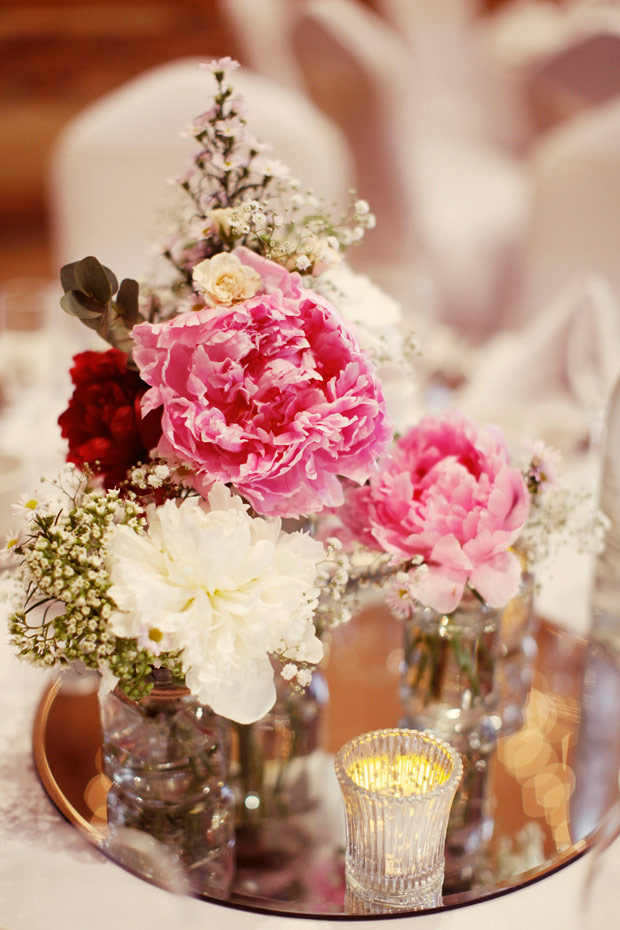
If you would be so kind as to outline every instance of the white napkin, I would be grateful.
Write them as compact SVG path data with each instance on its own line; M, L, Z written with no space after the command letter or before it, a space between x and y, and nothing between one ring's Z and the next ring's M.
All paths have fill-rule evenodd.
M455 405L479 421L494 422L502 428L510 441L516 443L528 438L541 438L568 454L574 453L587 442L591 433L599 427L608 397L620 368L620 306L605 280L595 275L582 275L571 282L520 331L500 333L479 350L471 379L455 399Z
M515 286L522 274L530 207L529 188L522 166L492 146L429 136L417 139L411 150L411 169L416 198L416 223L420 249L434 278L441 321L477 343L501 326L508 314Z

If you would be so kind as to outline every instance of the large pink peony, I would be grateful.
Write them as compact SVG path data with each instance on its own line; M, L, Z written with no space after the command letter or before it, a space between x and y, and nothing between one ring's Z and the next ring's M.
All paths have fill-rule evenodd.
M350 532L363 542L405 559L422 556L428 570L415 572L412 591L419 601L442 612L449 612L457 607L467 582L493 607L502 607L517 591L521 567L518 559L509 549L519 536L529 513L529 497L521 471L511 466L503 438L494 427L479 428L460 414L450 413L441 417L424 419L401 438L368 486L349 491L343 516Z
M142 401L145 412L162 406L162 439L158 448L161 455L173 455L195 469L197 486L204 488L217 480L234 485L260 514L294 517L342 503L340 475L364 483L377 456L384 451L392 435L380 386L371 367L334 308L323 298L302 286L300 277L244 249L233 253L261 275L262 286L259 294L226 307L205 308L156 324L143 323L134 328L134 357L144 381L151 386Z

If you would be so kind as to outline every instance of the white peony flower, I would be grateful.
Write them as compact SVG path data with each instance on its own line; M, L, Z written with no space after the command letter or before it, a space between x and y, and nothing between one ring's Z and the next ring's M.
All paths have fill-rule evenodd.
M279 520L249 516L246 505L222 484L215 484L206 501L192 497L179 504L169 500L159 507L147 507L148 529L139 534L122 524L113 529L107 549L107 565L112 582L109 593L119 609L110 617L110 629L120 637L135 637L156 656L162 651L179 650L188 688L204 703L209 704L215 712L241 723L249 723L263 716L272 706L276 696L270 654L276 653L287 659L317 663L324 653L312 621L319 594L316 584L318 563L324 558L323 545L302 532L283 533Z
M205 259L193 268L193 281L195 286L201 293L210 306L230 306L235 302L251 298L260 290L262 283L260 275L253 269L242 264L238 257L227 252L221 252L209 259Z

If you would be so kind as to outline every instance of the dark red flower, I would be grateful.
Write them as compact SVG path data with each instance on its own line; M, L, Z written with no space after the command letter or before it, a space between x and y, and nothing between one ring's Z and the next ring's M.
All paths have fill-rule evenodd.
M104 352L88 351L76 354L71 372L74 390L67 409L60 416L58 422L69 446L66 460L82 467L86 462L96 474L102 475L106 487L114 487L124 480L128 468L147 458L149 451L156 446L161 435L160 411L156 410L142 418L139 401L147 388L138 373L127 367L127 354L113 348Z

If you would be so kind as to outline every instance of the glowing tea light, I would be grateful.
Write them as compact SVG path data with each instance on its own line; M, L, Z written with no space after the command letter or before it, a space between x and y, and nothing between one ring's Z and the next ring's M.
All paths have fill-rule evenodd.
M343 746L336 756L335 767L345 804L347 833L346 874L348 888L356 896L374 904L417 910L440 905L444 870L444 844L450 808L462 774L462 763L458 752L443 741L427 733L405 729L378 730L356 738Z
M392 758L386 755L357 760L347 769L347 774L359 786L371 792L393 797L405 797L424 794L443 784L448 778L450 774L446 767L419 754L399 755Z

